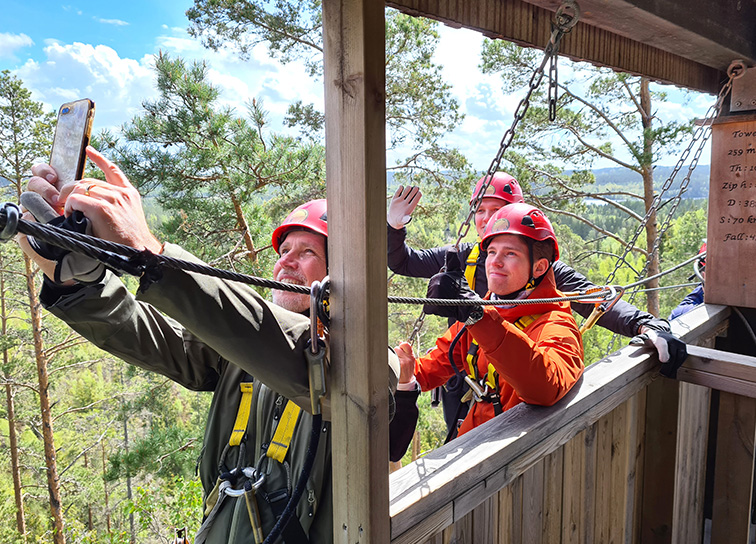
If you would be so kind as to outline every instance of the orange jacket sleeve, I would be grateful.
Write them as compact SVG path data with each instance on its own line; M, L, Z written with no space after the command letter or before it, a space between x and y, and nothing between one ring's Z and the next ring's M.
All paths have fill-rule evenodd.
M450 364L448 354L451 343L462 327L461 323L457 322L449 328L443 336L437 339L436 346L426 355L415 360L415 376L423 391L428 391L444 384L456 371ZM465 340L466 332L456 345L453 354L455 363L462 368L467 344Z
M567 312L553 311L543 314L523 332L506 320L494 308L485 308L484 317L468 329L501 377L512 386L519 397L527 403L541 405L552 405L565 395L584 371L582 338L575 322Z

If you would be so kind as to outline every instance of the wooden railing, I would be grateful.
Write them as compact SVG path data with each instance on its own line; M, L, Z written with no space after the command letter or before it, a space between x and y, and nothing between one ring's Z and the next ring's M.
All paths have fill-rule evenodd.
M556 405L548 408L522 404L390 475L391 543L472 543L665 542L701 542L709 412L711 386L756 397L756 366L750 376L752 360L739 355L723 361L720 352L703 350L692 345L713 345L713 337L727 331L730 307L704 305L673 322L674 331L691 347L691 354L677 381L659 378L656 354L642 347L629 346L589 366L574 389ZM750 465L753 469L753 424L750 428ZM743 478L750 487L750 471Z

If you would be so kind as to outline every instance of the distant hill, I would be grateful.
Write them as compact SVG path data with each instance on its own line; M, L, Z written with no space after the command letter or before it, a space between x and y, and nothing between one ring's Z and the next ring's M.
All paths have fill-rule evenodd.
M623 168L604 168L593 170L596 180L597 188L602 191L617 190L640 192L642 185L642 179L640 175ZM684 198L708 198L710 169L710 165L699 165L693 172ZM655 186L659 191L673 171L674 166L657 166L654 170L654 176ZM676 175L670 190L676 192L687 174L687 166L684 166Z
M599 191L619 190L640 193L642 189L642 179L640 175L623 168L618 167L614 168L602 168L593 170L596 180L596 186ZM686 192L682 198L708 198L710 169L710 165L699 165L693 172ZM672 172L674 166L657 166L654 171L655 186L659 191ZM687 164L676 175L670 190L676 192L687 173ZM395 187L393 171L388 171L387 176L387 184L390 189ZM567 170L565 174L570 175L571 171Z

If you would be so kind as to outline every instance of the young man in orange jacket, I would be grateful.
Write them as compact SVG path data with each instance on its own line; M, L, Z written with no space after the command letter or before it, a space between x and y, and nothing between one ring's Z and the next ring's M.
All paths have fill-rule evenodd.
M523 305L434 307L433 313L441 312L458 320L436 343L436 347L423 357L416 358L409 343L403 343L396 348L401 364L400 388L413 387L416 381L425 392L443 384L451 376L463 372L475 402L458 431L462 434L521 402L551 406L564 396L580 377L584 369L582 340L568 302L558 301ZM486 227L480 248L487 253L486 272L489 288L487 298L511 300L552 298L562 296L556 288L552 264L560 254L552 225L541 211L523 202L503 207L492 216ZM452 254L447 260L447 270L431 279L429 295L438 298L477 298L465 282L458 259Z

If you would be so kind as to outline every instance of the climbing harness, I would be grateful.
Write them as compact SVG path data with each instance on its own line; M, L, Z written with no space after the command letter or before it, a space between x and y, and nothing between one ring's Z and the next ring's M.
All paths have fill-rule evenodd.
M238 498L243 496L255 544L269 544L282 536L287 544L307 543L307 537L296 515L296 509L310 476L320 439L322 423L321 400L325 392L325 343L319 336L317 304L324 290L321 282L313 282L311 289L311 337L306 353L310 380L312 424L306 457L295 488L290 494L290 475L286 488L262 493L260 489L266 481L265 465L273 460L283 466L288 475L289 469L286 459L302 410L298 405L281 396L277 397L273 420L278 421L270 441L254 467L242 467L245 457L245 444L251 409L260 394L252 382L241 382L240 389L242 394L230 438L221 455L218 466L219 475L214 488L205 500L205 518L195 537L195 544L203 544L224 502L227 497ZM277 521L267 538L264 538L258 497L267 502ZM238 446L236 465L229 470L225 463L230 449ZM327 276L322 283L328 285Z
M552 31L544 51L543 59L538 67L531 76L525 96L520 100L515 111L512 123L503 136L498 150L485 175L485 179L471 201L468 215L458 229L456 242L454 246L458 251L461 242L467 235L476 213L494 177L499 168L505 152L509 147L514 137L516 129L519 123L525 116L530 105L530 99L535 90L539 87L544 76L544 70L547 63L551 62L549 73L554 79L550 84L549 92L550 102L550 113L552 109L551 100L553 98L553 111L556 115L556 64L559 46L564 35L570 32L578 22L580 15L580 8L575 0L565 0L557 10L552 25ZM422 312L416 320L408 340L412 344L423 325L426 313Z

